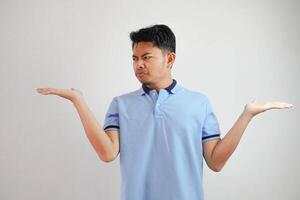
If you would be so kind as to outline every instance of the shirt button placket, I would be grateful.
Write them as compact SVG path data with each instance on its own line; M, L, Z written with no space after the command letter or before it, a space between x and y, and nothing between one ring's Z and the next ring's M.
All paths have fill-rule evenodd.
M162 95L163 91L161 90L157 98L155 105L155 111L154 113L156 118L162 118L161 108L160 110L161 105Z
M161 118L162 116L161 117L160 103L159 102L155 104L155 106L154 113L156 118Z

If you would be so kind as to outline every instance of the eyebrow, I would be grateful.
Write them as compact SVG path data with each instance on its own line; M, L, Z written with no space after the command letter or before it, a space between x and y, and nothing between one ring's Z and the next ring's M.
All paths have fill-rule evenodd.
M152 53L146 52L148 53L144 53L142 56L142 57L146 55L150 54ZM139 57L137 56L133 54L132 57Z

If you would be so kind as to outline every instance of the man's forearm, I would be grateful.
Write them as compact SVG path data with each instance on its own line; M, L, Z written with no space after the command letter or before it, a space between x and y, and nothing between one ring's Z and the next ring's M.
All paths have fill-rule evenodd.
M86 103L83 98L75 98L77 99L73 101L73 104L78 112L86 134L90 142L97 153L100 159L104 161L109 160L109 155L112 155L113 151L113 146L112 142L110 138L104 131L100 126L97 121L90 109L88 107Z
M253 117L252 115L243 111L233 126L223 138L219 141L218 142L213 151L212 155L212 159L217 167L221 169L224 165L236 148L247 126Z

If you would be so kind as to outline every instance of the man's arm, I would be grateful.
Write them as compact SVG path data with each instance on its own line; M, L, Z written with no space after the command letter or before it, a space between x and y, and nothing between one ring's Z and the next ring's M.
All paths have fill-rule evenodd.
M294 105L286 103L278 102L268 102L260 104L254 101L246 105L244 110L228 133L225 135L223 139L219 140L214 140L203 143L203 152L205 160L210 169L214 171L219 172L223 167L236 148L247 126L253 117L258 114L267 110L272 109L276 109L289 108Z
M73 101L73 103L79 115L84 128L86 134L90 142L97 153L99 157L102 161L109 162L115 159L117 156L119 152L119 133L118 131L110 130L105 132L98 123L90 109L88 107L83 98L75 98L77 99Z
M234 151L236 148L248 124L252 118L252 116L247 114L248 113L243 112L233 126L229 131L224 137L223 139L219 140L215 140L209 141L204 143L203 147L204 153L204 157L208 166L214 171L218 172L222 169L225 164L225 163Z
M109 162L115 159L119 152L119 135L118 131L112 131L114 130L104 132L104 131L98 123L93 114L85 102L81 92L78 90L73 88L69 89L44 88L37 88L37 92L44 95L56 95L62 97L71 101L77 110L84 128L86 134L90 142L97 153L97 154L102 161Z

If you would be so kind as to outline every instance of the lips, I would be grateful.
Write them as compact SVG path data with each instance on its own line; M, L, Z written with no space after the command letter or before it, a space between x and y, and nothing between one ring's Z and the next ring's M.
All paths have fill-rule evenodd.
M145 74L146 73L141 72L137 72L136 74L137 76L141 76Z
M145 75L142 73L138 74L137 75L138 78L141 78Z

